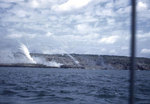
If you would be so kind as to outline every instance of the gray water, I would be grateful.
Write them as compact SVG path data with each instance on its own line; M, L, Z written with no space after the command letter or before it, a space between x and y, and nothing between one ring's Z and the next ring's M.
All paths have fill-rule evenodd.
M59 69L37 68L26 68L4 67L0 67L0 104L127 104L128 102L128 71L126 70L94 70L74 69ZM136 76L137 74L136 87L136 104L150 104L150 71L137 71Z

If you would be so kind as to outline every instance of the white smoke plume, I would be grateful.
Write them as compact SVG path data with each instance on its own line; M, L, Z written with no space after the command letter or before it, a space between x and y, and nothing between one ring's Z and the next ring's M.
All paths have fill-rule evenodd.
M39 64L43 64L44 65L54 67L60 67L62 65L64 64L58 63L57 62L53 60L54 61L48 61L44 58L40 57L33 57L35 61Z
M35 63L37 62L32 58L28 49L24 44L21 44L20 48L21 50L24 54L30 61L30 62Z
M68 54L67 54L75 63L76 65L80 65L78 60L73 57L72 55Z

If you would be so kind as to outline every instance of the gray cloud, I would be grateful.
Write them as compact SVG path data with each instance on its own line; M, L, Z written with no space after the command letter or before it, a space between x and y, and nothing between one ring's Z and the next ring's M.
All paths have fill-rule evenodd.
M108 0L72 0L0 0L0 31L1 29L0 37L1 35L0 48L1 50L16 51L17 53L20 43L26 44L31 52L50 53L62 53L66 52L71 53L94 54L124 55L129 55L130 29L130 8L131 8L129 0L119 0L115 2ZM150 57L149 51L143 52L144 49L149 49L149 25L147 21L150 21L150 6L149 0L139 0L138 3L138 38L138 42L137 55L144 57Z

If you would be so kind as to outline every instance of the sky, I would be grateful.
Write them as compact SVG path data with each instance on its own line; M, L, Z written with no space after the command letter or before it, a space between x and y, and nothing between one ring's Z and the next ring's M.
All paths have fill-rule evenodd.
M49 54L73 53L80 54L90 54L107 55L111 55L130 56L130 23L131 5L130 0L0 0L0 55L6 55L13 52L20 52L20 44L25 44L31 52ZM137 51L136 55L139 57L150 57L150 0L137 0Z

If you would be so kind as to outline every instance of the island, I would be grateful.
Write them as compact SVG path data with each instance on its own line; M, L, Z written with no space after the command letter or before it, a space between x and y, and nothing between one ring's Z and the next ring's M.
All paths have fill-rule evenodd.
M58 63L61 65L59 66L51 65L40 63L42 62L32 63L0 63L0 67L31 67L48 68L66 68L83 69L100 69L109 70L113 69L118 70L129 70L130 68L130 57L124 56L119 56L105 55L101 55L83 54L48 54L34 53L30 53L31 57L36 60L36 59L41 60L42 60L43 63L43 59L46 63L53 62ZM138 70L150 70L150 58L138 57L136 57L136 64L135 69ZM16 54L15 52L14 57L19 58L20 56L17 52Z

